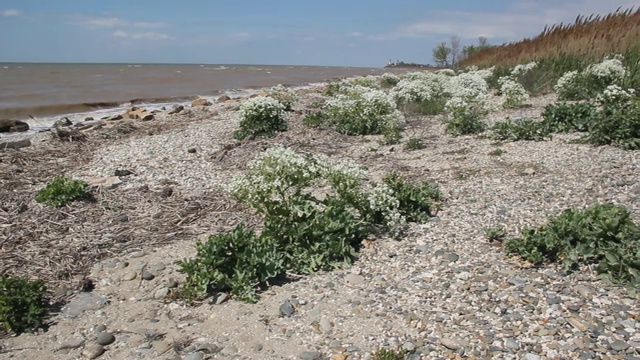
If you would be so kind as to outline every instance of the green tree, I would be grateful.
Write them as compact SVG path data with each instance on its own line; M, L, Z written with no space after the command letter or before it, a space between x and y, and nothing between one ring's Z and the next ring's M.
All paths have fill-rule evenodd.
M448 66L450 65L448 60L450 55L452 51L451 47L449 47L445 41L441 41L433 50L433 60L437 66Z

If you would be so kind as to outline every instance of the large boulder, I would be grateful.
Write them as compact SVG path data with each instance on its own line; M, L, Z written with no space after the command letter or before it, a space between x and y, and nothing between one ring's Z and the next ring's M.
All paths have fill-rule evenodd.
M28 139L21 139L23 140L4 142L0 142L0 150L7 149L18 149L31 146L31 141Z
M25 122L18 120L4 119L0 119L0 132L24 132L29 130L29 125Z
M154 119L154 115L146 110L133 107L126 114L125 112L125 117L130 118L128 119L133 119L145 121L149 121Z
M192 107L205 106L209 106L212 104L205 98L200 98L193 100L191 104Z

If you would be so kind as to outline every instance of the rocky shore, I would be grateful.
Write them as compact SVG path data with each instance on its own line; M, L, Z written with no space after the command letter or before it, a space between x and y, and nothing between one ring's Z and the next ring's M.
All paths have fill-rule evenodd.
M548 141L499 144L481 137L446 135L439 117L409 117L402 143L413 137L422 139L427 148L408 152L400 145L380 146L378 136L348 137L331 131L305 128L301 121L313 102L324 99L318 88L299 90L299 101L288 116L289 130L271 138L237 142L231 137L239 122L236 99L150 113L140 109L86 128L64 127L30 137L31 147L0 150L0 272L46 278L53 286L60 308L47 332L0 338L0 357L10 359L369 359L379 347L407 350L411 359L640 359L640 301L625 289L602 284L589 267L567 277L555 266L535 267L505 255L499 243L486 240L483 228L503 225L511 236L517 236L524 226L540 226L566 208L609 202L627 207L636 222L640 222L640 152L571 143L579 134L558 135ZM424 225L412 224L402 241L386 238L368 239L352 268L306 276L292 276L289 282L270 287L256 304L239 303L224 292L193 308L171 296L183 278L174 261L195 255L195 238L230 229L240 222L255 223L254 215L228 197L223 188L260 151L276 144L358 162L377 177L395 169L413 181L429 181L439 186L447 198L436 218ZM60 171L94 183L95 203L75 203L58 210L34 202L35 192ZM556 99L553 95L530 99L531 107L491 113L489 122L520 116L538 118L545 105Z

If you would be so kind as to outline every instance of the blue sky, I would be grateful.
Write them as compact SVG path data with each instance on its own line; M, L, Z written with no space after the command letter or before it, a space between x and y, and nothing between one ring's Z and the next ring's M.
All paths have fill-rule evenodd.
M479 36L486 36L492 45L537 35L546 24L573 21L578 14L610 13L620 6L624 9L639 5L637 0L455 0L439 1L417 0L232 0L221 1L200 0L1 0L0 5L0 62L90 62L263 64L383 66L389 59L432 64L431 51L435 44L457 34L465 45L474 43Z

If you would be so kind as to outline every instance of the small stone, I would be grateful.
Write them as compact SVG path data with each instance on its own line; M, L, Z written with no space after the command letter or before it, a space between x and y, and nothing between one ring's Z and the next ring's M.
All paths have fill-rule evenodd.
M69 340L63 343L59 346L57 347L55 351L57 351L67 349L76 349L81 347L85 344L85 340L81 338L76 338L78 339Z
M315 351L305 351L299 355L299 359L306 360L318 360L322 359L323 356L322 353Z
M227 301L229 297L227 293L222 292L220 293L219 293L215 300L215 304L218 305L220 305Z
M171 289L172 288L177 288L179 285L178 281L173 278L169 278L167 282L167 287Z
M541 357L539 355L531 354L533 353L528 353L522 358L525 360L541 360Z
M523 174L529 176L531 176L535 174L536 173L535 169L531 168L526 168L525 170L524 168Z
M128 272L123 275L125 276L122 276L122 280L126 281L130 281L135 279L138 275L138 273L134 271L128 271Z
M359 285L365 281L365 279L362 275L354 274L348 274L344 279L347 284L353 286Z
M445 338L440 340L440 344L445 347L451 350L458 350L462 348L462 345L457 341L453 339L449 339Z
M509 280L508 278L508 283L515 286L523 286L527 283L527 279L523 278L510 278Z
M102 345L97 344L93 344L88 346L83 350L81 354L87 359L95 359L102 355L104 353L104 349Z
M505 346L507 349L516 351L520 348L520 344L515 340L511 338L507 338L505 341Z
M97 326L96 327L95 329L96 333L100 333L106 331L107 328L106 325L102 324Z
M324 317L320 320L319 325L323 332L328 333L332 330L333 327L329 320L325 317Z
M239 351L237 347L233 345L229 345L229 346L224 347L221 352L224 355L231 355L235 354Z
M629 344L623 341L617 340L615 340L609 344L610 348L615 351L623 351L629 348L630 346Z
M223 349L222 348L216 345L212 344L202 344L195 348L195 351L200 352L207 354L215 354L221 351Z
M154 279L155 277L155 275L154 275L148 271L144 271L142 274L142 278L145 280L149 281Z
M193 153L192 154L197 152L197 149L195 148L190 148L186 151L189 153Z
M416 346L411 342L406 342L402 345L402 349L406 351L411 352L415 350Z
M115 340L115 336L112 333L108 332L102 332L97 335L96 343L104 346L112 344Z
M170 197L173 193L173 189L169 187L163 189L160 195L162 198L166 198Z
M287 300L280 305L279 310L281 315L288 317L292 315L294 313L295 309L291 301Z
M451 252L452 253L448 253L445 257L449 262L457 262L459 259L459 255L455 253Z
M154 293L154 299L158 299L157 300L165 298L168 294L169 292L169 288L165 287L163 287L159 289Z
M184 360L200 360L204 359L204 354L201 352L194 352L184 357Z
M114 172L114 176L118 177L122 177L129 176L135 174L131 171L126 169L116 169Z
M263 349L263 345L258 343L253 346L253 351L255 352L259 352Z

